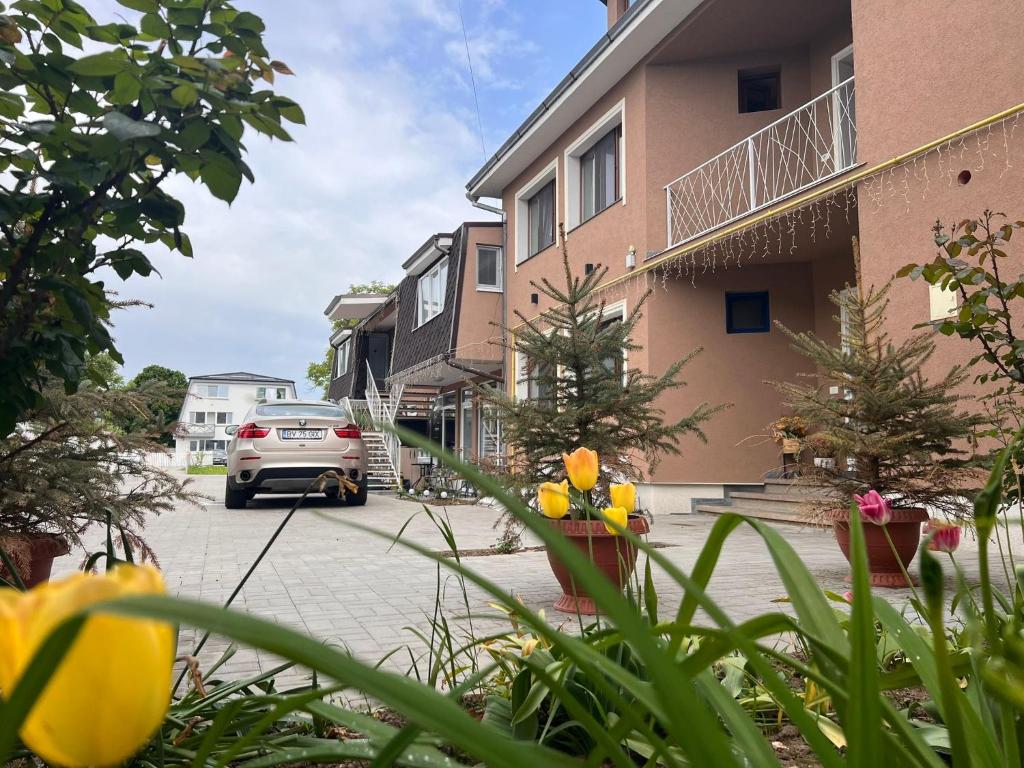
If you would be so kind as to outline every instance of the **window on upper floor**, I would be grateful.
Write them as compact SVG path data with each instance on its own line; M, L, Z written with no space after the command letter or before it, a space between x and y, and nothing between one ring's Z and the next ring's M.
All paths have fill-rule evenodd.
M215 398L228 398L228 386L221 384L200 384L197 388L197 395L202 397Z
M444 310L447 281L448 258L444 257L425 273L420 278L417 285L417 327L421 326L438 316Z
M959 308L959 296L956 290L944 289L941 284L931 284L929 288L929 316L931 321L941 321L957 315Z
M781 77L779 68L774 68L761 68L749 70L740 70L738 74L738 91L739 113L747 113L780 109L781 103Z
M335 348L334 365L334 378L338 378L348 372L351 339L347 339Z
M771 323L770 316L769 295L767 291L756 292L726 293L726 329L728 334L757 333L765 333L770 332Z
M625 122L625 101L623 98L574 140L565 152L564 160L566 172L565 197L565 220L567 229L571 230L618 202L625 202L624 126Z
M477 289L484 291L501 291L503 283L502 249L495 246L479 245L477 249Z
M287 399L287 388L283 387L257 387L256 394L257 399L274 400L282 400Z
M532 256L553 244L555 239L555 181L551 180L527 201L528 215L528 256Z
M558 161L556 157L532 179L516 191L514 198L514 264L517 266L546 248L555 243L557 220Z
M621 126L616 126L599 140L595 145L580 156L580 221L584 222L620 199L619 182L619 153L621 134Z
M232 416L231 412L200 412L190 412L190 423L197 425L225 425L231 423Z

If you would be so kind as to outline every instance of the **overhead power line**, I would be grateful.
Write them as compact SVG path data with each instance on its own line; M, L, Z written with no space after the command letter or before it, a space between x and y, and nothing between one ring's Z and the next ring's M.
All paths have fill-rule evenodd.
M464 40L467 62L472 88L478 123L479 136L484 159L485 163L487 159L487 154L484 136L484 131L482 121L482 117L472 61L462 4L462 0L458 0L458 6L460 19Z

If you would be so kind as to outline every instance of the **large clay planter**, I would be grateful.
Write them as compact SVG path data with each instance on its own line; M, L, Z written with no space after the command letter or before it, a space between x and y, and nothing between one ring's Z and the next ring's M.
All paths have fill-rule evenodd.
M49 580L54 559L69 553L69 546L65 540L55 535L41 535L28 539L28 564L27 573L19 573L26 588L31 588Z
M863 525L872 586L891 588L901 588L909 586L895 557L882 527L866 521ZM892 510L893 518L886 526L904 569L908 569L920 545L922 523L930 518L923 508L897 508ZM849 525L846 519L847 513L836 512L833 525L835 535L841 550L849 562L850 556L850 536ZM917 584L916 578L911 576L912 583Z
M587 557L615 584L621 589L635 570L638 549L623 537L610 534L601 520L574 520L566 518L551 521L552 525ZM595 615L597 611L594 601L581 585L576 585L565 565L549 549L547 553L550 566L564 593L554 604L556 610L573 614ZM646 517L636 516L628 520L628 529L636 535L647 534L650 529Z

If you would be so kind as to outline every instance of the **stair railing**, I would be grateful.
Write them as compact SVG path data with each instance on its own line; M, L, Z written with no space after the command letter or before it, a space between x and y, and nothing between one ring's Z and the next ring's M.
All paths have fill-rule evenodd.
M401 444L398 438L390 428L394 426L398 403L401 399L402 387L393 388L388 394L387 400L381 397L372 369L367 360L366 404L375 428L380 432L385 449L396 478L400 478L401 474L400 465L400 456ZM397 401L395 398L397 388Z

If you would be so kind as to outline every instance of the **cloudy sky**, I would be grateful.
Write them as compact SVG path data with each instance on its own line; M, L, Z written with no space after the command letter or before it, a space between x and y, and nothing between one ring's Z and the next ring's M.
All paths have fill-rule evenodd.
M307 363L321 356L330 330L323 311L331 297L355 283L401 278L400 264L433 232L448 231L465 219L484 217L466 203L464 184L491 154L605 31L605 6L598 0L461 0L479 96L483 143L474 103L457 0L236 0L236 6L261 14L267 25L266 42L273 57L288 62L297 77L278 79L277 88L304 106L308 125L293 129L293 145L246 136L256 185L245 184L230 208L184 179L169 188L185 203L195 259L158 251L152 255L163 278L134 279L114 287L124 295L149 301L155 308L131 310L117 317L114 332L124 357L127 378L149 363L161 364L193 375L242 370L295 379L301 392L312 393L304 378ZM100 19L116 6L112 0L86 2Z

